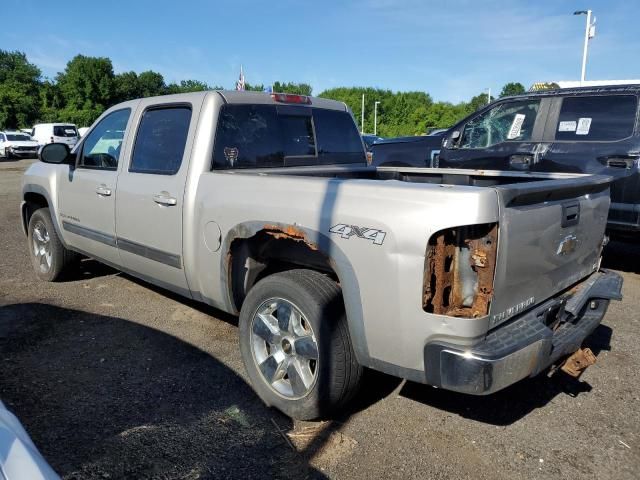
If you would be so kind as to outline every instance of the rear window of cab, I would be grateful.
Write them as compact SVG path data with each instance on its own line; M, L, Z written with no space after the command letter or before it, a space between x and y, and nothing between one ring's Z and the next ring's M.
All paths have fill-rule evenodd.
M635 127L638 102L637 95L603 95L601 96L580 96L563 98L558 120L556 127L555 140L562 141L614 141L623 139L632 135Z
M350 114L345 111L341 111L290 105L260 105L230 104L222 107L219 118L215 139L213 162L213 169L267 168L272 167L324 165L338 164L366 164L366 159L360 135Z

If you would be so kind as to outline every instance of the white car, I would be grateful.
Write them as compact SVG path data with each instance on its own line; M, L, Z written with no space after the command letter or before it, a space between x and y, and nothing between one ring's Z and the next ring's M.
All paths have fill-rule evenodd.
M58 480L59 478L39 452L16 416L7 410L0 400L0 453L0 480L15 480L21 479L40 480Z
M38 142L35 141L28 135L19 131L5 131L0 133L0 157L10 158L14 157L27 158L36 158L38 150Z
M36 124L33 128L31 136L41 146L50 143L64 143L71 147L75 146L79 139L80 138L75 124L65 123L44 123L42 124Z
M82 137L87 133L85 132L89 131L90 127L81 127L77 129L80 136L81 137Z

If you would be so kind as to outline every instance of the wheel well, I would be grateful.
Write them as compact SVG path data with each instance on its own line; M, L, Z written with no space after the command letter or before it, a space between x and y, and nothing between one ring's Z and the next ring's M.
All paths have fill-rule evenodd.
M247 238L236 238L231 243L227 259L228 283L230 290L230 298L235 308L239 311L246 296L252 287L261 279L272 274L298 268L305 268L325 273L334 280L339 280L328 257L318 250L317 246L308 240L303 232L292 227L282 228L275 226L268 226Z
M45 197L41 194L36 193L32 192L27 192L24 196L25 203L22 209L22 219L25 233L27 231L30 218L33 213L40 208L44 208L48 207L48 203Z

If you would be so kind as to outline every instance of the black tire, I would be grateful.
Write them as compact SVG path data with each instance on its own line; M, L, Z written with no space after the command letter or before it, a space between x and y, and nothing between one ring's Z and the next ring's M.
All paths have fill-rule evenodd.
M341 291L337 284L325 275L315 271L299 269L271 275L259 281L249 292L242 306L239 323L241 352L244 364L253 387L265 404L276 408L294 419L303 420L325 418L349 401L357 391L363 370L357 361L351 344ZM254 354L251 331L254 317L265 302L275 298L287 300L297 307L311 327L317 343L318 359L314 369L316 376L313 385L305 396L296 399L288 398L278 393L265 378L261 372Z
M69 265L75 261L78 257L76 253L66 249L60 240L52 221L49 208L40 208L33 213L30 218L28 228L28 244L31 261L38 279L49 282L53 282L60 279ZM36 254L36 247L34 243L34 235L37 236L36 228L41 235L44 231L48 240L48 250L50 254L50 263L42 260Z

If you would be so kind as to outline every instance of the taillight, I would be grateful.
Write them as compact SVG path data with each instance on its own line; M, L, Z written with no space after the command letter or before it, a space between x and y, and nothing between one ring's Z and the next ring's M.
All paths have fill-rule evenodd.
M498 223L489 224L469 225L442 230L434 234L429 241L425 260L423 294L423 309L428 312L456 317L473 318L487 315L493 295L493 284L496 262Z
M272 93L271 97L274 101L282 103L301 104L311 104L311 98L307 96L303 95L292 94L280 93Z

